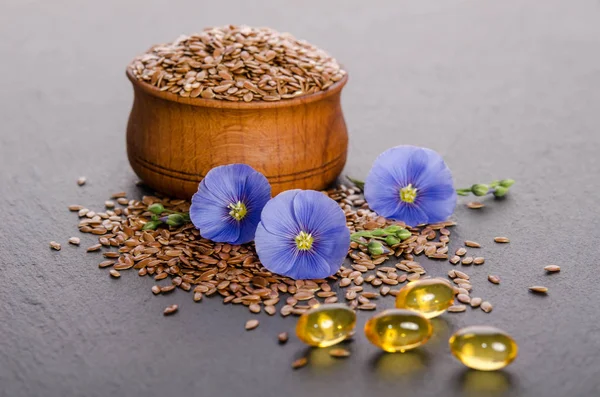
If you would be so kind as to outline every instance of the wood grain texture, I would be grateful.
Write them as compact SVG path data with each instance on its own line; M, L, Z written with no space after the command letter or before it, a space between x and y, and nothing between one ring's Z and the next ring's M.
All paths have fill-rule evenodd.
M198 98L185 98L161 91L134 78L128 70L127 75L134 86L134 102L127 129L127 150L130 163L137 175L151 188L175 197L190 198L197 190L199 183L209 170L216 166L234 163L246 163L265 175L271 184L273 195L285 190L298 188L320 190L331 184L341 172L346 162L348 136L340 102L341 91L347 80L347 76L326 91L289 100L274 102L231 102Z

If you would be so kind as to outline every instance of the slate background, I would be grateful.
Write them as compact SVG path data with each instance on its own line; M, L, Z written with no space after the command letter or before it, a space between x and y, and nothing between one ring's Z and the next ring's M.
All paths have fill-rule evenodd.
M600 2L589 0L561 0L301 1L81 1L3 0L0 5L0 201L0 396L156 396L161 395L286 396L443 396L599 396L600 344L598 269L598 211L600 67ZM163 298L151 295L152 280L127 272L117 281L96 267L100 256L83 253L93 239L86 235L80 248L67 245L68 236L77 235L76 216L65 209L75 202L99 209L112 192L126 190L132 197L140 193L126 158L124 133L133 93L123 71L131 58L152 45L207 26L227 23L265 25L291 32L328 50L347 67L351 79L343 94L343 106L352 139L346 172L363 178L377 154L392 145L407 143L430 147L442 153L461 186L507 176L518 180L507 200L490 202L479 213L466 209L462 198L454 217L460 222L453 234L453 249L466 238L481 241L487 264L469 269L475 281L475 294L490 300L496 308L489 316L478 310L459 315L445 315L436 321L437 337L421 351L400 355L382 355L359 334L351 345L352 358L335 362L323 351L310 352L312 366L293 372L288 365L306 350L295 338L282 348L275 343L276 333L294 328L294 319L262 316L260 327L249 334L242 326L250 316L245 308L225 306L216 298L196 305L183 291ZM447 336L459 327L481 323L499 326L514 335L520 346L520 357L504 371L484 374L467 370L448 353ZM422 261L431 275L443 275L451 267L448 263ZM526 286L540 283L551 288L547 298L528 293ZM162 316L164 306L178 302L181 311L170 319ZM548 276L541 269L552 262L563 266L560 274ZM502 246L491 243L495 235L508 235L512 244ZM485 280L489 273L499 274L503 283L496 287ZM54 239L64 244L61 252L51 252L47 244ZM74 183L81 174L89 179L83 188ZM359 313L359 328L370 314Z

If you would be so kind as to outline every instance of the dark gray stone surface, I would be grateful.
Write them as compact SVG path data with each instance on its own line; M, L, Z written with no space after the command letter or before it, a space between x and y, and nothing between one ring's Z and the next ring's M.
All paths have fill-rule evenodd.
M385 396L400 395L423 396L595 396L600 394L600 291L598 287L600 146L600 3L591 0L295 1L81 1L3 0L0 6L0 200L0 395L11 396L235 396ZM125 155L124 131L133 93L123 73L128 60L154 43L168 41L182 33L227 23L267 25L296 34L329 50L348 68L351 79L343 95L344 108L351 135L351 150L346 172L363 178L377 154L393 145L407 143L431 147L444 155L460 186L507 176L518 180L507 200L489 202L481 212L466 210L462 198L454 216L459 225L453 234L453 248L466 238L482 241L486 264L469 270L475 281L475 293L495 303L494 311L441 316L435 323L437 335L422 351L400 355L381 355L359 332L351 346L352 358L333 362L323 350L310 352L312 366L293 372L288 365L306 350L295 338L283 347L276 345L277 332L293 330L295 319L261 316L261 327L250 333L242 329L250 314L242 307L223 306L218 298L197 304L184 292L154 298L150 291L152 281L127 272L117 281L96 267L100 257L83 252L94 238L83 235L80 249L67 245L67 238L77 234L76 216L65 211L68 204L79 203L99 209L111 192L125 190L132 196L139 194ZM470 324L491 324L509 331L520 344L520 356L502 373L469 372L448 352L447 339L452 331ZM431 275L443 275L451 266L446 263L423 261ZM528 294L527 286L540 283L551 288L547 297ZM164 306L178 302L181 312L167 319L162 316ZM561 274L546 276L541 268L553 262L562 266ZM492 244L495 235L508 235L513 242L503 246ZM489 273L499 274L503 283L496 287L485 280ZM54 239L64 244L61 252L51 252L47 244ZM74 181L83 174L89 183L79 188ZM370 314L359 313L359 328Z

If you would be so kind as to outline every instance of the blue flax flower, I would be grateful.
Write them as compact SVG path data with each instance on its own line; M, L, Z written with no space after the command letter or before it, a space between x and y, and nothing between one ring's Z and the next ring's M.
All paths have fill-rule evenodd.
M190 217L192 222L200 231L202 237L218 242L223 242L237 245L252 241L260 218L261 211L271 196L271 187L265 176L245 164L232 164L213 168L200 183L197 193L192 197L192 203L190 209Z
M365 198L371 208L380 215L392 219L404 222L410 226L444 221L453 213L457 198L453 184L451 172L437 152L426 148L421 148L407 145L394 147L383 152L375 161L365 182Z
M268 202L263 210L255 239L256 250L260 260L267 269L275 273L297 279L318 279L327 277L333 274L339 269L347 254L350 242L350 234L346 224L345 215L337 203L322 193L308 190L290 190L280 194Z

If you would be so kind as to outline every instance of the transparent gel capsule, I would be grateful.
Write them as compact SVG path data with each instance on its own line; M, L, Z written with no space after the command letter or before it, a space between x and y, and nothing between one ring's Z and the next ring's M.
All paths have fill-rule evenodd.
M453 355L469 368L485 371L491 371L503 368L509 364L516 358L518 351L518 347L515 341L505 332L497 328L489 326L471 326L462 329L453 334L449 340L450 349Z
M356 320L356 315L354 311L344 304L328 304L318 306L301 315L296 326L296 334L301 341L311 346L324 347L335 345L349 337L355 328Z
M436 278L421 280L411 282L402 288L397 295L396 300L396 308L408 309L416 311L428 318L437 317L446 311L448 307L452 306L454 302L454 294L452 286L446 280Z
M402 309L390 309L382 312L374 316L368 320L365 326L365 334L371 343L380 348L388 352L403 352L420 346L426 343L432 335L432 326L429 320L423 315L415 311Z

